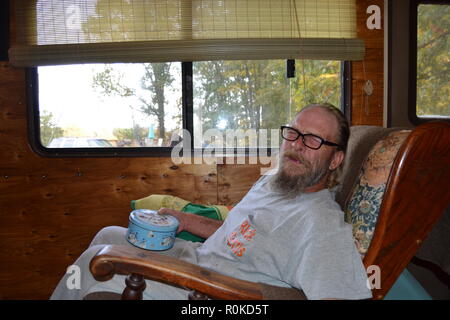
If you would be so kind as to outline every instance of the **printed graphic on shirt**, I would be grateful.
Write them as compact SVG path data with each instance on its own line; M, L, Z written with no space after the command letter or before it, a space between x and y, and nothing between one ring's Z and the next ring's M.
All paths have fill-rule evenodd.
M253 239L256 233L256 229L251 225L247 219L239 226L237 231L230 233L227 238L227 245L236 256L242 257L247 248L249 244Z

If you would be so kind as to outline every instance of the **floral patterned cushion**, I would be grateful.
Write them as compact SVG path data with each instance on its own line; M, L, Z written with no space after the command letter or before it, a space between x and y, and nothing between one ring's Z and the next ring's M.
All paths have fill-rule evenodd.
M408 130L394 131L376 143L369 153L362 167L358 178L345 209L345 220L353 225L353 236L358 250L362 257L366 254L373 236L381 204L382 199L393 161L402 143L411 131Z

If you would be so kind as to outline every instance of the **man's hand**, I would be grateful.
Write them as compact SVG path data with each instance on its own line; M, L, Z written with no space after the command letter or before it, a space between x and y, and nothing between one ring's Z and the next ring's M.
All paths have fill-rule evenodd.
M177 234L183 231L187 231L193 234L202 238L206 239L216 231L223 223L223 221L221 221L205 217L190 213L184 212L179 211L167 208L162 208L157 211L157 213L162 215L167 214L171 215L178 219L179 223L179 226L177 230Z
M171 215L175 217L179 222L179 225L177 230L177 234L178 234L183 231L186 230L186 224L187 226L185 213L173 209L165 208L160 208L157 212L158 214L163 215Z

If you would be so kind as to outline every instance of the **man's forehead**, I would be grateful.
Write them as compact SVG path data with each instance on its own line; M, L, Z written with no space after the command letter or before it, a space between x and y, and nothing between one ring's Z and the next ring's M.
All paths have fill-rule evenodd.
M299 130L303 133L311 133L322 137L327 136L329 138L333 137L337 129L337 122L334 116L326 110L322 108L318 107L313 107L304 109L297 113L290 125L295 128Z

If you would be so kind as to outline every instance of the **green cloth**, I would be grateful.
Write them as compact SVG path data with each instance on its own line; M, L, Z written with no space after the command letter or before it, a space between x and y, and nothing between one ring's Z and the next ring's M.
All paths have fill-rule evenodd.
M190 203L183 199L177 197L165 195L149 195L151 196L136 200L131 200L131 210L142 209L158 210L163 207L185 212L191 213L213 219L223 221L226 217L231 207L219 205L211 205L207 206L198 204ZM191 233L186 231L182 231L176 237L193 242L203 242L206 240Z

